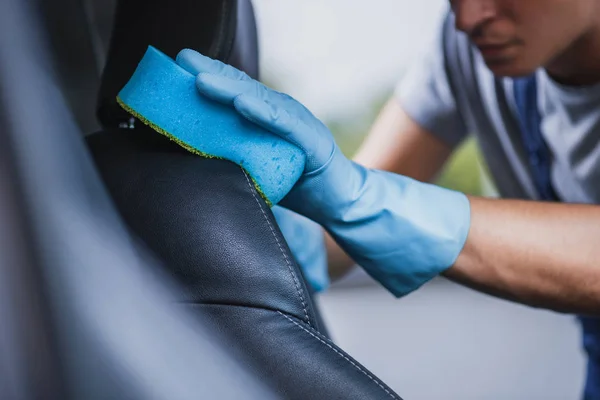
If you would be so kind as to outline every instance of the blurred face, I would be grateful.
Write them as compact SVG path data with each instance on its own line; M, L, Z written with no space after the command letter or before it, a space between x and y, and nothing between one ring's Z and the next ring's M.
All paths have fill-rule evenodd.
M456 28L466 33L477 47L490 70L498 76L516 76L529 74L538 68L547 66L562 55L572 46L589 32L597 29L599 0L449 0L456 16Z

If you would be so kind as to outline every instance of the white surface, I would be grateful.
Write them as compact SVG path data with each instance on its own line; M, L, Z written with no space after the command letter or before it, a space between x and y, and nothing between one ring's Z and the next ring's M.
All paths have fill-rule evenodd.
M371 286L349 289L334 289L321 296L319 301L327 324L336 343L378 376L406 400L578 400L583 380L584 362L580 346L578 325L572 317L527 308L479 294L445 281L437 280L404 299L397 300L379 287Z
M432 39L437 25L448 6L447 0L253 0L258 19L262 74L263 78L300 100L321 118L340 118L364 111L373 99L392 88L412 59L421 52L427 42Z

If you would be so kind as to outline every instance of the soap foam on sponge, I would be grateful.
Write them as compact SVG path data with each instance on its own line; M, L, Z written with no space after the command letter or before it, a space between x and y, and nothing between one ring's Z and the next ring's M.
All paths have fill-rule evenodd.
M262 197L271 205L277 204L290 190L303 173L305 161L305 155L299 148L279 138L260 127L246 120L231 107L213 101L201 95L196 88L195 83L196 77L176 64L172 59L155 48L150 46L129 81L119 93L117 100L124 109L155 130L173 140L189 151L202 156L226 159L239 165L249 174Z

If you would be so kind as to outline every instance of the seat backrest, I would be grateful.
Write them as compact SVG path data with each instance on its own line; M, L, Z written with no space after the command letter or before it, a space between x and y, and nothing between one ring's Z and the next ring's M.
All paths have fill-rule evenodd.
M0 341L0 396L1 400L42 399L185 399L212 398L235 399L273 398L268 390L235 359L201 315L191 316L175 304L169 277L153 266L154 262L135 247L108 197L77 131L53 75L47 67L52 63L36 11L37 1L3 0L0 4L0 177Z
M323 334L303 276L292 256L271 212L241 168L229 161L202 158L187 152L149 128L143 127L132 130L118 129L105 131L87 138L90 148L110 193L128 226L158 257L181 284L179 299L183 307L200 316L208 316L218 330L231 344L233 353L245 362L261 381L266 382L284 399L325 398L366 399L382 399L399 398L394 392Z
M393 391L337 346L325 335L300 268L296 264L271 212L241 168L227 161L201 158L184 150L144 125L135 122L134 129L121 129L114 127L126 117L116 114L106 116L107 129L88 138L88 143L107 188L127 225L160 260L180 284L179 300L184 308L195 314L206 316L229 342L232 350L263 382L267 382L282 398L295 399L317 398L380 399L399 398ZM141 24L135 15L117 15L117 23L128 23L114 29L113 45L125 49L111 49L107 68L103 77L101 101L108 105L135 66L149 42L149 36L172 56L182 47L190 47L228 62L238 39L247 39L245 35L236 36L240 8L237 1L223 1L217 11L234 13L236 20L229 15L213 14L207 21L234 26L203 27L210 37L199 38L194 47L187 36L171 35L174 29L164 23L179 24L178 17L162 18L161 32L149 32L147 37L138 32L127 35L128 30ZM244 66L243 51L237 51L237 64ZM156 16L144 15L144 21L157 20ZM185 2L193 8L204 2ZM129 0L130 13L135 9Z

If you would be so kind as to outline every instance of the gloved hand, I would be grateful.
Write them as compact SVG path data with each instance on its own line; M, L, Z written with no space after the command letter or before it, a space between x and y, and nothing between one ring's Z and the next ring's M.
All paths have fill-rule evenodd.
M321 226L305 217L279 206L274 206L272 210L280 228L295 258L302 270L306 279L315 292L320 292L324 290L328 287L330 282L328 273L327 256L323 231Z
M282 202L284 206L317 222L330 232L343 249L374 278L396 296L402 296L414 290L454 264L465 243L470 225L470 203L465 195L395 174L365 168L347 159L337 146L328 128L298 102L287 95L272 90L235 69L190 50L183 50L177 58L178 64L193 74L197 74L197 87L200 93L224 104L232 105L242 116L299 147L306 155L305 173Z

